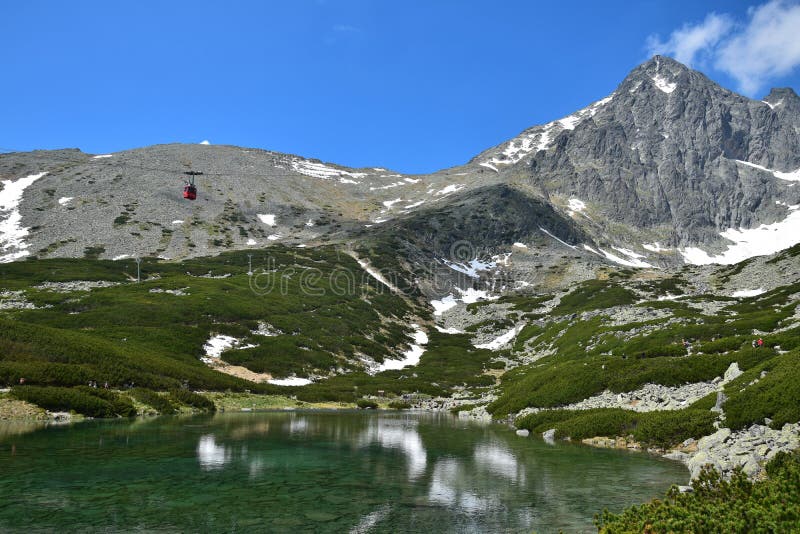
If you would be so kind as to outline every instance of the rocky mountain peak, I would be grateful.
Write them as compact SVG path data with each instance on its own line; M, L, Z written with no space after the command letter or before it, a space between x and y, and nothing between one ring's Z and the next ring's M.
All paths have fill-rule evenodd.
M712 81L702 74L671 58L664 56L657 55L633 69L618 87L616 94L631 95L636 96L641 93L648 94L659 94L658 92L668 95L679 89L679 93L684 94L696 91L703 91L713 88L721 89Z
M785 101L800 102L800 98L792 88L788 87L781 88L772 88L769 94L763 100L772 104L776 104L781 101Z
M763 100L770 108L795 126L795 128L800 128L800 96L791 88L786 87L782 88L772 88L769 94Z

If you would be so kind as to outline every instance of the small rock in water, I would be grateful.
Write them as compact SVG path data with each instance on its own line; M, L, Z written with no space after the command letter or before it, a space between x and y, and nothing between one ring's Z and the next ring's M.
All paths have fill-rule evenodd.
M520 429L516 430L516 435L523 437L528 437L530 433L529 430L525 429Z
M548 443L554 443L555 437L556 429L553 428L546 431L542 433L542 438Z

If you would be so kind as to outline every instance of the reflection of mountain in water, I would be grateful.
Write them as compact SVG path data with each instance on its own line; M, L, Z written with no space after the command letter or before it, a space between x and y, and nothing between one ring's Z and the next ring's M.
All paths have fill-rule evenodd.
M517 437L507 426L466 423L442 414L375 413L275 412L265 413L221 414L206 421L194 435L195 466L213 479L233 479L233 487L247 496L246 488L261 488L262 498L274 504L280 517L293 513L301 528L316 530L323 519L337 525L336 532L404 532L426 530L468 532L496 531L521 532L544 528L589 529L593 514L607 506L618 508L661 493L671 484L685 481L684 468L640 455L629 455L565 445L552 446L535 439Z

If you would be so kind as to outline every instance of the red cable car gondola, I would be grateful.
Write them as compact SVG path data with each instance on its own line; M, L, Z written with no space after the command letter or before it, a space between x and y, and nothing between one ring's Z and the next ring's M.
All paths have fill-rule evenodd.
M194 180L194 176L203 174L202 172L194 171L188 171L184 173L190 177L189 180L185 180L185 185L183 191L183 199L194 200L197 198L197 189Z
M197 195L197 190L195 185L187 183L184 188L183 193L183 199L195 200Z

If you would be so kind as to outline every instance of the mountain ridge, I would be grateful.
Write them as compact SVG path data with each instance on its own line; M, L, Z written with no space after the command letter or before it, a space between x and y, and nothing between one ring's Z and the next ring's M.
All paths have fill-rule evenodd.
M623 262L664 267L699 261L726 261L727 230L786 222L800 202L800 190L792 189L796 169L800 170L800 101L792 89L775 89L762 101L751 100L719 86L704 75L664 56L656 56L631 70L612 94L566 117L524 130L521 134L479 154L465 164L422 175L407 175L378 167L355 169L289 154L223 145L159 145L94 157L73 151L0 154L0 175L8 181L45 170L48 174L28 187L18 203L21 228L28 228L26 248L2 256L33 254L41 257L80 256L88 249L101 250L100 257L114 258L132 254L181 258L280 242L292 246L312 246L324 242L345 242L419 210L440 206L447 212L456 192L462 195L502 182L545 202L579 226L586 240L576 244L585 260L593 255L614 262L603 252L612 246L632 252ZM199 172L200 199L190 206L179 197L181 180L189 169ZM513 239L474 243L492 254L508 251ZM569 242L568 236L555 233L559 240Z

